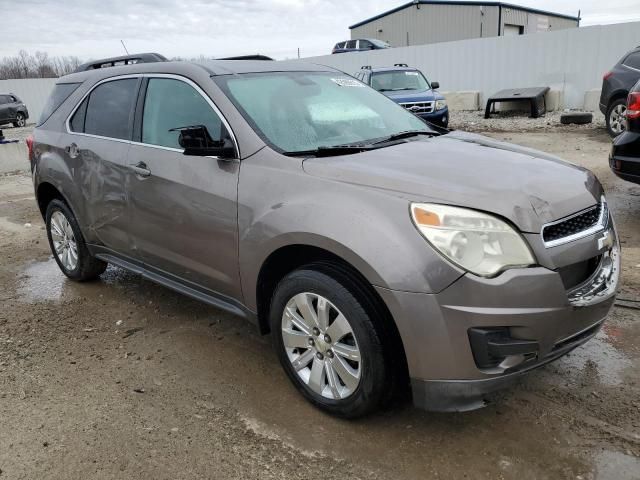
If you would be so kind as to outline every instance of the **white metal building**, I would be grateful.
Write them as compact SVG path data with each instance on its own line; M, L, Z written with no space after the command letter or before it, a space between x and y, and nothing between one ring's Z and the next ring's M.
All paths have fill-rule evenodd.
M428 0L416 0L351 26L351 39L372 38L388 41L393 47L427 44L477 38L538 33L579 27L580 16L570 16L499 2L448 1Z

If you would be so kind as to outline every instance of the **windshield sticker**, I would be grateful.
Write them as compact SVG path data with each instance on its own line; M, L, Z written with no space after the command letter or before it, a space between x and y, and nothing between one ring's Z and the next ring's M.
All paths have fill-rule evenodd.
M405 72L406 75L414 76L418 76L418 72Z
M331 80L335 83L340 86L347 87L364 87L365 85L359 81L354 79L344 78L331 78Z

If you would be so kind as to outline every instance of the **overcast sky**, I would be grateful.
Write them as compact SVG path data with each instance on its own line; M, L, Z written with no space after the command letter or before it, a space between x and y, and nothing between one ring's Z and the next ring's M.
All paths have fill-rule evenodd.
M280 59L296 56L299 47L303 56L328 54L335 42L349 38L348 26L402 4L408 0L136 0L0 0L0 56L15 55L21 48L31 52L41 50L53 55L75 55L84 59L105 57L125 54L119 39L123 40L130 52L154 51L168 56L195 57L201 55L212 57L252 53L261 53ZM522 0L511 3L573 15L582 10L582 26L640 20L640 0Z

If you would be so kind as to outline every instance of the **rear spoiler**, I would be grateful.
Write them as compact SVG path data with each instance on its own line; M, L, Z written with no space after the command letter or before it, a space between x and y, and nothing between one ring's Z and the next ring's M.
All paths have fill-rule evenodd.
M128 65L140 63L148 63L165 62L169 60L165 57L157 53L140 53L142 54L137 54L101 59L80 65L74 72L74 73L109 67Z

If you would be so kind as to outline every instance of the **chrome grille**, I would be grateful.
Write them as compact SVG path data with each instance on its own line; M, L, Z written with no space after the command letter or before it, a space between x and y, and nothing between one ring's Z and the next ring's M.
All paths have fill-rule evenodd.
M565 243L593 234L602 230L607 226L609 214L606 203L603 198L601 203L561 220L545 225L542 230L542 236L544 243L547 248Z
M428 102L415 102L401 103L399 104L412 113L416 114L425 113L432 113L434 110L434 104L433 100Z

